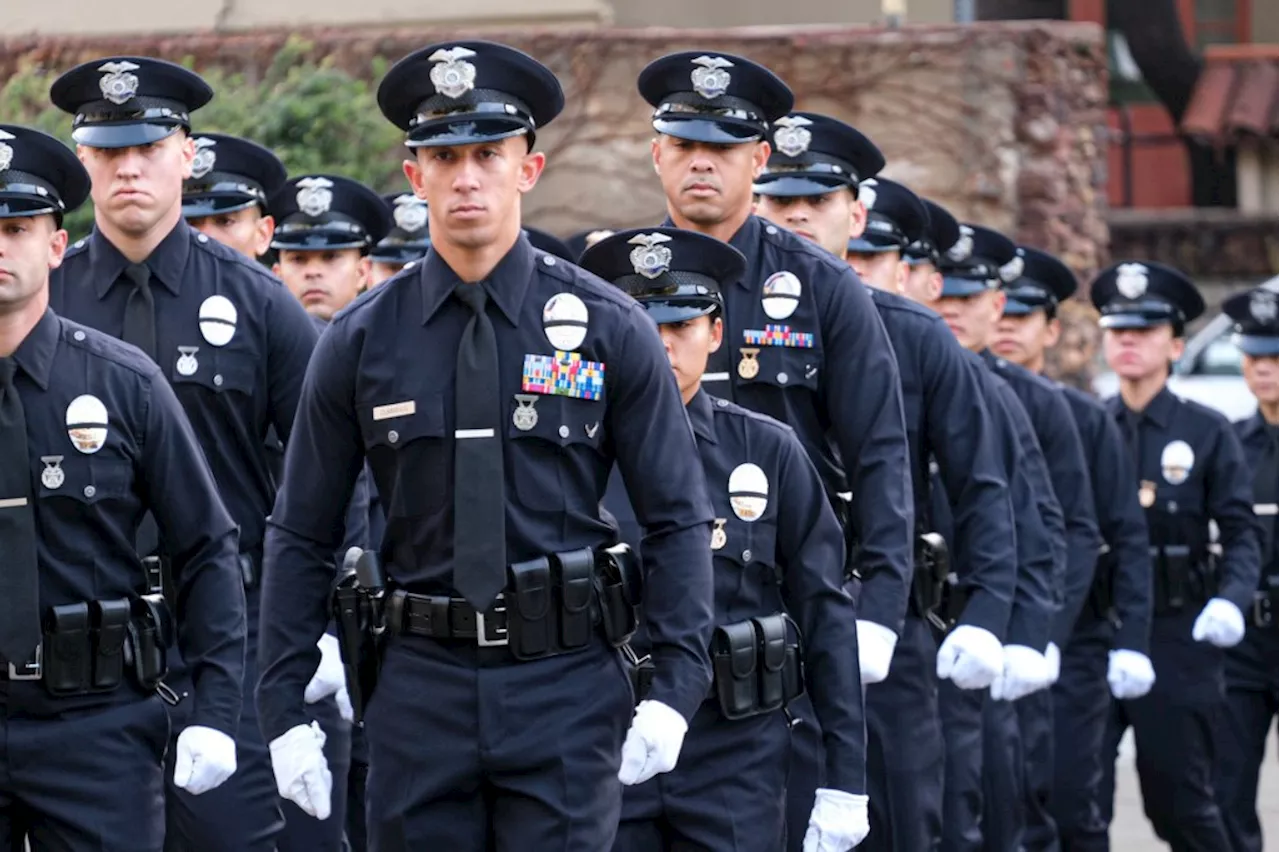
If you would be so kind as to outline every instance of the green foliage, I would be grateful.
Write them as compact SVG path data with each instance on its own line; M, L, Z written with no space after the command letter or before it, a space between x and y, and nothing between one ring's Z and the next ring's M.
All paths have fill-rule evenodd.
M201 72L216 93L212 102L192 115L195 132L221 132L246 137L273 149L291 173L326 172L358 179L380 192L391 192L405 185L399 166L404 155L403 134L380 114L374 98L375 82L385 74L387 63L376 59L366 79L355 78L325 59L317 63L305 59L312 46L296 37L286 44L258 80L212 67ZM26 66L0 86L0 121L31 126L50 133L70 144L70 117L50 104L47 91L58 73ZM88 232L93 221L90 203L70 215L65 224L74 239Z

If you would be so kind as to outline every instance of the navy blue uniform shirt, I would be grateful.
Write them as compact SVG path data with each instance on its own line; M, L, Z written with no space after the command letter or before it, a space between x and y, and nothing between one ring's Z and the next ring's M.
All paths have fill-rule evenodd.
M1280 517L1277 507L1280 482L1277 464L1277 426L1267 423L1260 412L1251 417L1233 424L1242 445L1248 470L1254 473L1254 509L1257 522L1261 556L1259 590L1274 592L1280 584L1280 549L1277 544L1280 540Z
M1101 540L1098 529L1091 484L1082 446L1069 405L1057 387L1045 379L986 350L982 355L990 367L1007 382L1017 395L1030 419L1047 465L1052 488L1063 513L1066 527L1066 560L1062 572L1055 576L1055 594L1060 606L1058 615L1054 618L1051 640L1061 649L1068 639L1091 588Z
M507 499L506 540L509 563L549 553L610 544L614 534L597 508L611 468L618 463L644 529L645 607L657 670L651 696L691 718L711 682L707 649L713 624L709 505L691 431L657 329L636 301L574 266L534 249L522 236L485 280L497 342L505 410L498 430L504 442ZM380 550L393 580L414 592L452 594L454 376L458 345L471 311L451 295L459 279L434 250L420 263L365 294L336 316L321 339L308 370L294 434L287 445L285 481L269 525L263 608L280 616L262 626L259 704L268 740L307 720L301 696L318 660L314 644L325 626L331 574L318 566L337 544L334 529L366 456L388 520ZM575 327L583 330L575 352L560 354L551 339L573 342ZM538 417L513 415L531 405ZM546 392L556 386L574 395Z
M852 525L860 545L858 568L863 578L858 615L901 632L913 562L913 519L910 464L898 366L886 332L867 290L845 263L803 238L752 215L729 242L747 258L747 272L741 280L724 288L724 345L711 358L704 379L707 391L791 425L822 476L830 498L844 491L870 496L855 503Z
M1097 572L1110 571L1113 602L1119 622L1113 641L1114 647L1148 654L1152 602L1152 575L1146 519L1132 485L1136 478L1135 464L1122 434L1099 400L1075 388L1059 385L1071 409L1087 458L1099 528L1106 550L1099 558Z
M903 401L910 449L916 524L921 532L931 532L930 490L930 459L935 459L950 504L956 550L953 556L960 585L970 595L959 622L980 627L1003 639L1010 616L1017 570L1013 517L1008 480L979 382L960 345L938 315L901 296L874 289L870 292L892 343L902 379Z
M15 383L24 405L38 538L39 594L41 607L100 600L135 598L149 590L135 546L136 527L149 509L170 546L177 597L176 627L179 647L193 671L196 685L191 722L234 736L238 726L245 650L245 601L237 559L237 530L220 499L211 472L183 410L155 364L135 348L47 311L13 356L18 366ZM39 715L137 700L141 694L127 681L112 693L69 698L50 698L40 683L0 681L0 700L8 716ZM68 430L68 414L74 400L78 420L88 412L106 413L103 426Z
M1248 614L1259 579L1260 552L1252 500L1253 478L1244 461L1243 449L1233 427L1221 414L1205 406L1177 397L1165 386L1140 413L1130 411L1118 395L1106 401L1108 411L1130 443L1136 463L1139 491L1152 490L1154 500L1145 508L1151 547L1160 548L1173 545L1189 547L1192 565L1207 564L1210 519L1218 525L1222 554L1216 570L1216 596L1230 601Z
M158 362L185 410L210 465L226 508L240 528L240 548L257 555L277 490L270 454L265 445L269 426L287 445L305 370L319 331L294 297L264 267L179 221L146 261L152 271L151 288L155 302ZM134 285L122 275L129 261L96 229L89 237L74 244L51 279L51 305L60 315L122 338L126 306Z

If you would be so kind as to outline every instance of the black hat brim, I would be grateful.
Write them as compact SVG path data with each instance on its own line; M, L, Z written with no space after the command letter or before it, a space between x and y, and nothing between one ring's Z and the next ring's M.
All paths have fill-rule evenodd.
M1025 316L1029 315L1035 311L1044 307L1044 305L1034 305L1020 301L1014 298L1007 298L1004 308L1003 314L1007 316Z
M642 298L638 300L649 316L658 325L673 324L687 321L712 314L720 305L717 301L709 300L699 302L681 301L673 301L663 298L646 299Z
M522 134L528 134L532 142L534 131L528 123L516 119L497 116L478 118L473 115L467 117L443 118L416 126L409 132L405 145L410 148L456 146L498 141Z
M986 281L949 276L944 273L941 297L967 297L976 295L993 289Z
M242 195L219 195L215 196L206 196L184 197L182 204L182 214L185 219L202 218L216 215L234 213L258 205L264 205L263 201L252 196Z
M804 197L825 195L843 188L852 188L853 184L849 179L827 174L804 173L773 176L765 174L758 179L753 189L757 195L776 197Z
M133 122L114 124L93 124L83 125L73 130L72 137L77 143L89 147L105 149L115 149L149 145L162 140L176 133L183 126L179 124L160 124L148 122Z
M1264 336L1258 335L1249 335L1236 333L1233 337L1233 342L1242 353L1255 357L1280 356L1280 338L1273 334Z
M369 255L370 261L379 263L403 265L424 258L430 247L426 245L419 247L400 246L396 247L377 247Z
M354 238L349 234L342 234L315 229L310 231L298 232L282 235L277 232L269 247L281 251L328 251L348 249L365 249L369 246L367 238Z
M1123 330L1144 329L1173 324L1175 318L1171 315L1155 316L1146 313L1125 311L1101 315L1098 323L1101 328L1113 330Z
M653 127L658 133L690 141L714 144L740 144L764 139L765 129L762 125L728 119L716 119L694 113L686 114L667 115L653 120Z
M848 239L846 253L865 254L879 254L894 251L901 252L903 247L900 242L886 238L882 238L875 235L864 233L861 237Z

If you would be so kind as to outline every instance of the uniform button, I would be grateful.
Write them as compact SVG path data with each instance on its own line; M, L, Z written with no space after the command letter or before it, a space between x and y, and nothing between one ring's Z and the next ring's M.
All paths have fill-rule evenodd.
M395 430L390 430L387 434L387 438L390 443L394 443L398 442L399 436L398 432Z
M202 233L197 236L197 241L203 244L208 242L209 238L206 234Z
M221 374L216 374L213 379L215 385L220 387L223 383L223 378Z
M728 403L725 399L716 399L716 403L718 407L727 407Z
M83 490L84 496L87 498L91 498L95 495L96 491L95 487L91 485L86 485Z
M771 225L766 227L766 233L770 235L777 235L778 230L775 226Z
M750 562L752 559L752 551L749 549L745 549L742 554L742 558L744 562Z
M85 240L81 239L75 243L74 247L78 249L83 247L85 244Z
M552 256L548 255L543 257L543 261L544 265L549 266L554 266L556 263L556 258Z
M76 331L73 335L73 339L79 342L85 340L86 336L83 331Z
M561 438L568 438L570 434L570 428L566 425L561 425L559 428L558 433Z
M789 375L785 372L780 372L777 376L777 380L779 384L787 384L789 380Z

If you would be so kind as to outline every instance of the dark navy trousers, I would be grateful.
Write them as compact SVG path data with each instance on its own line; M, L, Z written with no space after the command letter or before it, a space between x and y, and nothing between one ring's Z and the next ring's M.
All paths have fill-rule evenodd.
M983 848L982 824L984 791L983 786L984 756L984 705L990 702L988 689L962 690L949 680L939 682L939 705L945 756L945 770L943 791L942 852L980 852Z
M1277 627L1261 628L1250 625L1240 645L1227 651L1225 667L1227 710L1218 729L1220 749L1215 787L1225 826L1234 852L1263 852L1264 843L1257 811L1258 781L1268 736L1277 717L1277 674L1280 664L1277 654Z
M1113 630L1107 622L1087 615L1077 624L1070 641L1062 653L1061 672L1058 682L1052 687L1054 740L1053 751L1054 780L1050 801L1051 813L1057 827L1060 849L1064 852L1105 852L1106 844L1097 845L1097 837L1107 837L1097 795L1103 780L1103 749L1112 699L1107 681L1108 662Z
M983 787L982 848L987 852L1020 852L1026 824L1025 795L1025 769L1018 710L1014 702L987 699L983 708Z

